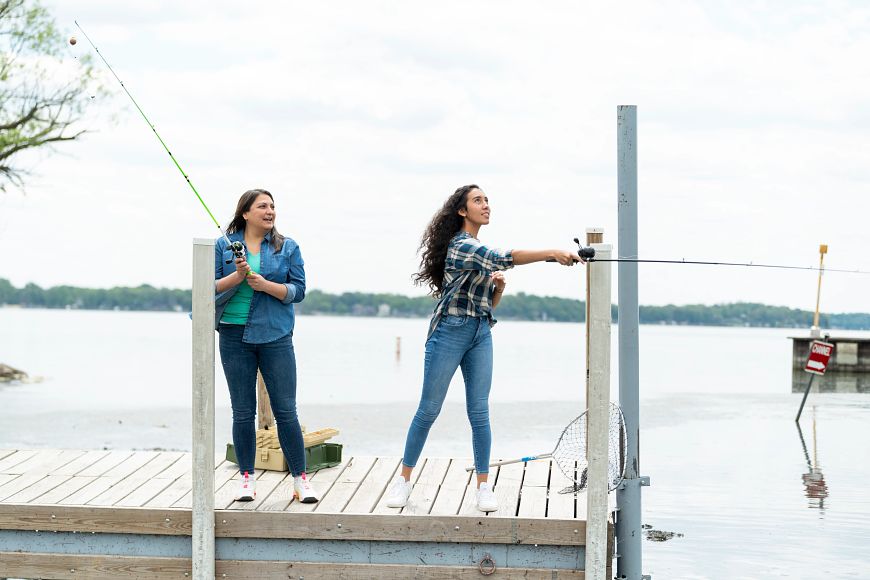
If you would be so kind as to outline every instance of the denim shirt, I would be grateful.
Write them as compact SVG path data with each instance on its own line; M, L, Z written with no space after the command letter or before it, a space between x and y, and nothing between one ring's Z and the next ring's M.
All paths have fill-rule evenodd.
M286 298L280 300L262 291L255 291L252 297L250 308L242 339L245 343L262 344L277 340L293 332L295 321L294 304L303 301L305 294L305 280L304 263L298 243L286 237L281 251L275 252L270 243L272 233L267 233L260 247L260 275L269 281L284 284L287 289ZM220 237L215 242L215 281L219 280L236 272L235 257L224 238ZM227 303L237 290L237 285L223 292L216 293L215 302L215 328L217 328ZM244 241L244 231L227 234L230 241Z

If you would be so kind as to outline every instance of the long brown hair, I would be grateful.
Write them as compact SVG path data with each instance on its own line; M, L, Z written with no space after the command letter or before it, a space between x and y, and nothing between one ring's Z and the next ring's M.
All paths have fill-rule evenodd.
M259 195L264 194L269 196L274 203L274 198L269 191L262 189L251 189L242 194L238 201L236 210L233 218L227 227L227 233L242 232L245 230L246 224L243 214L249 211ZM276 253L282 249L285 238L277 230L273 223L271 231L271 245Z
M413 276L414 284L419 285L428 285L430 294L436 298L440 298L443 291L445 268L445 262L450 241L463 226L464 218L457 213L461 209L465 209L469 192L475 189L480 189L476 184L470 184L458 188L445 202L442 207L433 217L423 234L418 251L422 251L419 271Z

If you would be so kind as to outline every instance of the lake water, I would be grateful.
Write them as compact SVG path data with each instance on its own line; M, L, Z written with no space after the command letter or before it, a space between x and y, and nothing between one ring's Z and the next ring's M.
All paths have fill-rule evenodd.
M791 392L791 343L786 337L806 330L641 326L641 472L653 481L643 494L643 522L657 529L684 534L665 542L644 541L644 571L659 579L870 578L870 495L864 491L870 475L870 395L857 393L811 393L799 433L793 419L802 395ZM0 309L0 361L45 379L35 383L0 386L0 447L150 448L190 449L190 321L186 314ZM298 317L295 339L299 369L299 411L308 428L337 427L346 454L399 455L420 388L426 319ZM564 425L583 410L584 328L576 324L501 321L494 330L496 366L491 400L495 458L550 451ZM464 414L462 383L457 379L423 454L435 456L470 456L470 432ZM229 439L229 402L220 366L216 368L218 446ZM613 399L617 399L616 331L614 326ZM396 355L397 336L401 342L401 357Z

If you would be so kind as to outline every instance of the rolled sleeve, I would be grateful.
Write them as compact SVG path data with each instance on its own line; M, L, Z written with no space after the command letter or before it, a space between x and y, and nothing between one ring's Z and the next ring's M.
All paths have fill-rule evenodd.
M296 297L296 285L289 282L283 285L287 290L287 294L281 302L285 304L293 304L294 300Z
M297 245L290 257L290 264L285 285L287 288L287 294L282 301L284 304L301 303L305 296L306 286L304 263L300 250Z

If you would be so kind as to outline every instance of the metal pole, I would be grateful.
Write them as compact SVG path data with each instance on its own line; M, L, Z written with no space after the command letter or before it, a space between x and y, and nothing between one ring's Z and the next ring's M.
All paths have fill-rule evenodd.
M810 379L806 388L797 414L794 422L798 422L801 416L802 412L813 382L815 375L814 373L810 373Z
M641 485L649 485L649 479L640 477L639 460L639 338L638 334L639 316L637 262L620 262L618 269L618 320L619 400L625 419L627 437L624 481L617 490L616 550L617 556L617 579L642 580ZM617 106L618 232L618 258L638 258L637 216L637 106Z
M593 262L588 265L589 273L589 316L587 326L589 339L588 348L589 354L587 376L588 397L587 402L587 458L588 462L587 517L584 577L589 580L606 580L608 566L607 555L607 501L609 488L608 475L608 451L610 384L611 287L611 262ZM611 245L593 244L597 257L608 260L611 256Z
M196 580L215 579L214 495L215 444L214 437L215 405L214 390L215 347L214 326L215 306L214 241L210 239L195 239L193 250L192 330L192 390L193 394L192 473L192 577Z

